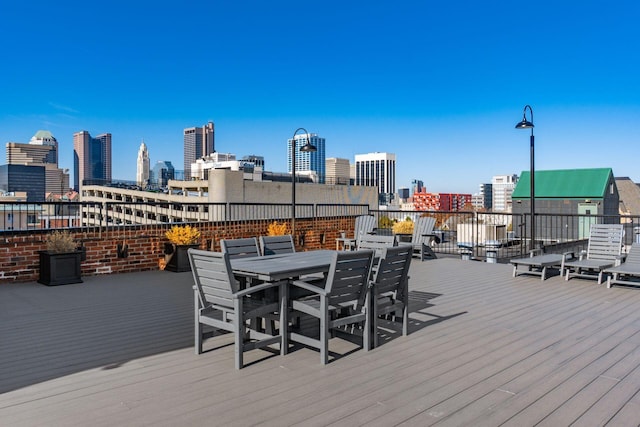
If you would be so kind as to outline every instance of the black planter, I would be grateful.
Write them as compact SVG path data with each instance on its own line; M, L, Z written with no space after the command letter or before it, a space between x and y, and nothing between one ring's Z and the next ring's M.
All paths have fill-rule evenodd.
M50 286L79 283L83 282L81 278L81 267L82 251L77 251L66 253L53 253L46 251L39 251L40 259L40 272L38 282Z
M187 251L189 248L193 248L198 249L200 244L195 244L193 245L173 245L173 252L166 265L165 270L176 272L184 272L191 271L191 269L188 257ZM165 253L167 253L167 248L165 248Z

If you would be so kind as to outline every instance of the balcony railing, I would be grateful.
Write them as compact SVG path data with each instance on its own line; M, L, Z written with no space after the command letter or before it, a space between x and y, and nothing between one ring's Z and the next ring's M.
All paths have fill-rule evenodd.
M9 202L0 204L0 275L0 281L35 280L38 271L37 250L44 250L46 234L53 229L70 229L87 250L87 260L83 265L83 275L157 268L167 239L164 234L172 225L189 223L198 227L202 233L201 247L219 251L219 239L257 236L266 234L269 224L274 221L289 223L291 216L291 204L190 203L168 202L59 202L31 203ZM295 241L299 251L335 247L335 240L343 232L352 237L356 216L369 214L375 216L378 234L391 234L394 222L425 215L435 217L433 248L437 256L460 256L461 251L469 254L472 259L485 260L488 247L497 253L498 261L505 262L512 258L526 256L531 248L543 246L549 254L586 249L590 224L595 223L623 223L625 231L625 246L640 239L640 217L626 216L564 215L536 214L537 241L532 242L529 234L530 215L495 212L463 212L370 210L368 205L300 204L296 207L296 232ZM114 249L130 246L127 257L121 257L122 252Z

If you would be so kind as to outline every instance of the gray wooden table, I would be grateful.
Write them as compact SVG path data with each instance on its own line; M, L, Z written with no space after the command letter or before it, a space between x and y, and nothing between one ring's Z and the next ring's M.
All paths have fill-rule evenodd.
M328 250L314 250L316 251L299 252L259 257L241 258L231 260L231 265L234 275L251 278L255 278L262 281L278 281L315 273L327 273L333 257L336 251Z

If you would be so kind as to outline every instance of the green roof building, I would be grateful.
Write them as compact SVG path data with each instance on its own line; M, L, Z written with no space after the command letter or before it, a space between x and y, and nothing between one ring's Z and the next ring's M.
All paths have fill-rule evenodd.
M567 239L583 238L589 234L589 228L592 223L619 223L619 195L611 168L596 168L592 169L576 169L535 171L535 190L536 238L544 240L551 235L566 235ZM519 220L524 217L525 224L530 213L530 171L524 171L521 176L512 194L512 211L514 215L514 232L521 227L524 233L528 232L528 227L522 227ZM563 231L559 234L557 227L562 227Z

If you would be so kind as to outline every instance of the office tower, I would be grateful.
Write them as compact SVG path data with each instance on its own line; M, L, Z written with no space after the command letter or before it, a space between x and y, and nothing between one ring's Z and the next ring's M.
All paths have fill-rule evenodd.
M169 180L175 179L175 169L170 161L158 161L153 169L153 184L159 187L163 187L167 186Z
M371 186L378 186L378 193L395 194L395 176L396 158L395 154L389 153L382 153L377 152L373 153L355 155L356 173L356 185Z
M210 122L202 127L192 127L184 129L184 180L191 180L191 164L196 162L196 160L211 154L215 152L215 138L214 123Z
M511 211L511 196L518 181L518 176L514 174L512 175L506 175L494 176L492 179L492 211Z
M44 178L45 191L59 194L65 192L69 185L69 177L65 170L58 168L58 143L55 137L49 131L39 130L31 139L29 143L22 143L10 142L6 144L7 163L11 165L44 166L45 170L45 180Z
M414 179L412 182L411 192L410 197L412 197L414 193L421 193L425 191L424 183L420 180Z
M350 163L348 159L338 158L327 158L326 161L326 177L325 182L328 184L333 184L348 185L350 182Z
M0 191L7 192L27 192L27 202L45 202L45 166L28 165L8 164L6 165L0 165Z
M79 191L81 186L90 184L101 185L111 182L112 172L111 133L101 134L94 138L86 131L81 131L74 134L74 190Z
M301 171L314 172L318 177L318 182L324 183L326 174L325 153L325 138L318 137L317 134L312 133L310 134L299 134L295 135L295 152L296 172ZM288 172L292 173L292 139L288 139L287 144L287 154ZM316 147L316 152L303 152L299 149L309 142ZM306 140L309 135L310 141Z
M143 141L140 146L137 159L137 168L136 181L138 185L144 187L149 184L150 172L150 162L149 155L147 147Z

